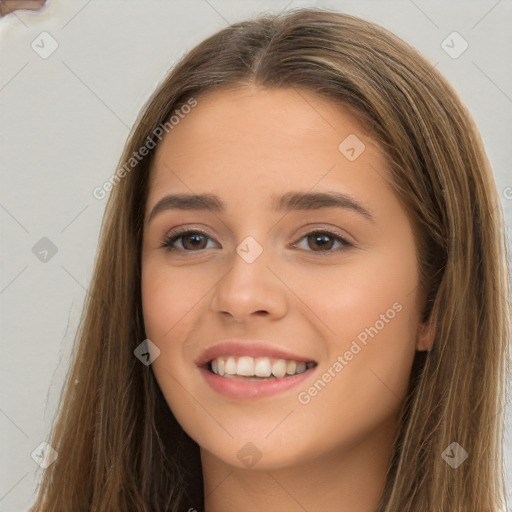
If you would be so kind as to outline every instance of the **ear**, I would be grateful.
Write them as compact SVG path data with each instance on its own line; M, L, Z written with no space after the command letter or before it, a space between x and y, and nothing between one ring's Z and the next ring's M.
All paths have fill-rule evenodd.
M436 328L431 322L427 320L426 322L421 322L418 327L416 343L416 350L421 351L430 351L434 348L435 334Z

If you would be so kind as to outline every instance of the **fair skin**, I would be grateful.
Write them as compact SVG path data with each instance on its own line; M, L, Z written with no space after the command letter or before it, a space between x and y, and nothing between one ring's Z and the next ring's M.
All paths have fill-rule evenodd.
M387 181L384 155L361 127L343 108L310 92L288 88L270 90L252 86L234 90L220 90L198 98L198 105L158 144L147 197L142 254L142 298L146 335L161 351L151 366L168 404L181 426L200 446L207 512L305 511L373 512L379 501L397 427L397 416L406 392L415 351L431 347L432 333L419 322L425 297L419 286L415 244L410 220ZM268 397L250 398L226 397L208 385L193 360L215 341L228 338L259 339L314 360L317 365L301 385ZM331 207L309 210L273 211L269 197L290 192L337 192L350 195L371 213L373 220L352 209ZM216 194L226 205L226 211L166 209L147 222L150 211L161 198L170 193ZM337 372L332 367L363 331L377 325L377 333ZM337 147L349 134L355 134L367 147L351 162ZM235 250L250 235L264 250L250 265ZM176 226L205 231L207 236L188 234L174 241L175 252L160 246ZM236 455L250 441L261 458L250 468ZM304 393L331 368L330 382L318 392ZM353 245L345 248L327 229ZM306 236L315 230L328 238L320 239ZM394 318L376 323L390 309Z

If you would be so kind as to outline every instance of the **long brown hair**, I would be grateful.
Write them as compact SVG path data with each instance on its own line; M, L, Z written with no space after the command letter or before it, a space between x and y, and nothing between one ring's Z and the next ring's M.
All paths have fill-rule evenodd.
M132 131L111 184L92 281L77 334L74 355L49 442L58 453L58 459L45 471L34 511L175 511L204 508L199 448L173 418L151 370L134 356L134 350L145 338L140 289L142 224L154 147L135 165L127 163L141 147L158 144L156 133L180 107L214 89L256 84L265 88L288 87L313 91L350 110L365 124L386 155L396 196L406 207L415 228L421 284L428 293L424 316L435 328L434 351L417 352L386 481L378 512L501 511L505 500L502 452L505 394L510 345L508 273L503 216L493 176L482 142L470 115L450 85L425 58L391 32L354 16L317 9L300 9L280 15L266 15L222 29L190 51L171 71L145 106ZM442 453L456 441L470 456L456 469L446 463Z

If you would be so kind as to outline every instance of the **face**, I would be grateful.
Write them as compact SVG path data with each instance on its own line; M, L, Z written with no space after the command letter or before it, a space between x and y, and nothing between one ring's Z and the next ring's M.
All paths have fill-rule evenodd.
M260 457L257 468L270 469L345 451L394 421L406 392L415 350L427 349L419 326L422 300L412 224L389 185L384 157L359 124L341 107L304 90L249 88L211 92L198 99L197 106L176 124L156 150L146 207L142 261L142 298L146 335L161 351L151 366L168 404L182 428L209 454L235 467L248 467L245 455ZM171 194L207 194L218 199L211 204L160 200ZM237 372L231 376L213 374L207 363L215 357L216 372ZM285 202L294 193L300 194L300 201ZM271 377L248 380L257 372ZM307 198L307 194L333 194L337 197L321 196Z

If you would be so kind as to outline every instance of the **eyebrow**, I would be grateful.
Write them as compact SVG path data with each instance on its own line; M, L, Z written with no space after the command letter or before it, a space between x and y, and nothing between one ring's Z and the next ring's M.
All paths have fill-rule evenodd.
M375 222L370 210L354 198L346 194L335 192L289 192L281 196L271 195L271 206L274 211L294 210L299 211L306 211L324 208L338 208L355 211L370 221ZM193 210L197 211L208 210L219 213L226 211L226 205L218 196L210 194L171 194L164 197L156 203L146 220L147 224L160 212L167 210Z

